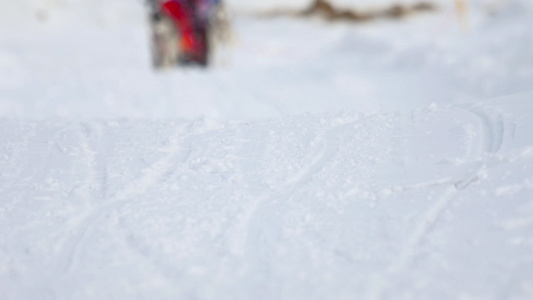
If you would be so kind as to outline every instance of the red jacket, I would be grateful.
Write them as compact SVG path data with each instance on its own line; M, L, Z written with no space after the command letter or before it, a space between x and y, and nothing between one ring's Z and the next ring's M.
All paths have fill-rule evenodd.
M199 8L200 0L168 0L162 2L161 11L175 21L176 26L181 34L181 49L187 55L195 57L203 60L207 54L206 26L199 16L198 12Z

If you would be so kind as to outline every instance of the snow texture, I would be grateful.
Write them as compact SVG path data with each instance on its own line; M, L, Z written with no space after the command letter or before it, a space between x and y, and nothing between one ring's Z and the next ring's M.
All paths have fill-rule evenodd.
M356 25L284 18L266 20L234 13L235 45L213 68L153 72L149 63L148 34L142 2L125 1L4 1L0 18L0 299L533 299L533 11L530 1L472 1L468 28L460 28L452 5L437 12L397 21L380 20ZM234 12L250 9L233 0ZM260 4L278 5L273 1L255 1Z

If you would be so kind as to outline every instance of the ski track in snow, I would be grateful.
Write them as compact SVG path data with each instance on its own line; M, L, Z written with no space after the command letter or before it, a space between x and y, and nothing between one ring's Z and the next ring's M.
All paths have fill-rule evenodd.
M493 116L479 108L464 106L460 108L472 114L478 118L480 124L481 130L480 134L482 141L479 146L482 148L482 151L475 154L474 157L478 157L485 153L495 153L499 151L503 143L503 139L505 134L505 127L504 123L503 118L500 114Z
M430 207L423 215L419 223L414 227L405 244L399 254L384 271L384 272L376 276L371 285L367 299L378 300L383 298L383 294L387 287L387 278L405 271L410 267L417 258L418 254L418 250L423 242L437 225L440 217L445 210L449 208L451 201L456 198L457 194L469 187L473 183L479 181L481 175L487 167L483 164L479 169L463 178L450 182L448 180L429 183L415 184L414 186L418 188L427 188L442 184L448 185L442 194ZM468 148L466 152L472 158L482 157L486 154L495 153L500 149L503 140L504 128L500 114L493 120L484 111L462 108L475 116L479 123L477 132L468 134Z
M66 266L58 268L70 273L75 271L75 266L78 254L84 246L85 240L89 231L101 220L111 213L138 196L147 193L149 189L156 185L169 170L169 168L175 166L171 163L181 152L181 143L184 137L183 135L184 131L180 127L175 136L170 139L168 148L164 150L168 154L162 158L143 170L141 176L129 183L110 197L106 198L104 193L104 199L107 203L93 209L83 221L82 223L72 230L64 248L63 254L58 255L60 259L67 257ZM89 169L93 175L93 163L95 151L86 151ZM83 143L84 148L88 147L86 137ZM179 160L182 161L187 158L185 156ZM105 189L104 185L101 189Z
M416 212L416 222L399 224L406 229L398 243L398 251L388 254L388 263L372 271L363 299L384 299L395 290L395 278L409 272L415 262L423 260L426 245L435 231L445 229L440 221L446 211L455 212L454 200L473 186L483 186L492 169L502 167L505 161L500 159L502 149L509 149L513 140L506 137L506 124L500 115L481 111L474 113L453 107L435 110L428 119L423 113L408 117L404 115L350 117L310 116L282 125L270 121L257 124L230 124L213 126L208 122L168 126L169 132L157 137L161 142L142 149L142 153L163 153L138 170L137 176L122 182L110 177L110 169L133 168L126 162L138 158L136 152L124 155L117 151L129 140L138 140L138 136L129 136L115 142L115 134L128 127L128 123L109 126L102 122L85 123L78 126L56 124L51 134L62 139L53 140L44 156L57 152L83 165L87 172L70 193L80 200L78 216L70 221L63 241L54 253L46 285L55 293L61 293L61 286L88 267L86 260L90 250L100 243L98 235L115 215L127 219L133 210L158 204L150 195L160 195L161 188L167 188L179 183L178 179L189 173L207 172L214 175L214 168L223 160L238 178L225 177L221 183L207 182L205 187L229 184L233 181L253 185L239 188L230 194L239 208L229 215L230 221L216 221L227 244L227 259L245 262L245 271L240 276L263 274L263 280L272 281L265 295L283 297L274 291L282 286L276 274L275 258L279 247L283 245L286 226L296 226L286 221L295 213L293 205L300 194L310 196L309 200L300 204L302 208L316 210L330 199L304 193L316 188L326 194L337 192L328 190L326 177L337 176L338 160L354 156L357 173L348 176L364 174L365 169L380 166L395 166L392 154L386 150L388 142L393 142L404 159L408 158L402 149L411 143L420 143L432 137L424 132L430 127L433 135L444 136L460 132L447 148L460 158L459 165L470 166L459 176L443 173L432 180L408 181L391 190L392 196L401 198L404 193L424 193L433 191L434 197ZM121 237L113 233L110 237L128 240L127 247L171 282L179 282L188 274L163 257L152 256L156 249L141 237ZM345 203L362 201L376 206L377 212L386 207L372 199L385 185L371 187L355 193L349 192ZM504 221L502 226L507 230L530 230L528 217L524 216L513 221ZM336 259L359 263L352 254L341 248L334 251ZM436 124L453 116L457 125L449 126L463 131L439 128ZM306 235L321 234L298 224L295 229L305 231L295 237L304 243ZM35 132L22 137L28 150L40 137ZM203 235L216 228L198 219L200 228L196 234ZM118 165L110 166L104 153L112 154L108 158L120 156L126 159ZM313 244L319 257L326 254L328 245ZM402 131L410 128L418 133L404 137ZM502 196L511 193L510 189L501 188L496 191ZM78 144L64 148L65 142L74 139ZM257 166L271 166L265 169L247 166L254 161ZM197 212L190 212L183 215L202 218ZM459 152L455 148L461 144L469 146ZM293 124L308 124L294 130ZM244 281L254 286L256 278ZM33 128L47 128L47 122ZM208 201L208 192L199 195ZM528 191L526 180L520 187ZM182 236L184 243L193 236ZM220 199L223 203L230 204L229 199ZM304 152L293 151L300 148L308 150ZM377 128L372 123L385 125ZM416 165L407 165L411 169Z
M439 219L444 212L450 209L451 204L458 195L467 189L473 184L482 184L481 180L486 179L490 169L504 163L499 160L495 163L491 161L504 145L505 140L513 142L513 133L507 133L506 126L502 115L495 112L488 112L484 109L472 106L460 106L459 109L467 112L476 118L477 122L476 131L472 132L471 127L467 126L467 148L466 152L468 160L481 159L481 166L477 169L459 180L450 180L446 179L434 182L415 184L403 189L426 188L443 185L447 186L442 194L425 213L413 230L399 254L384 271L374 276L366 299L384 299L385 292L389 287L388 281L392 277L407 271L414 263L418 259L420 247L429 236L438 224ZM530 219L518 219L516 223L510 222L504 227L506 230L531 227Z
M262 235L263 220L275 220L281 218L279 212L284 210L284 204L278 200L282 199L286 199L293 191L303 184L311 181L313 176L319 172L320 170L333 155L334 151L333 145L338 145L330 140L334 138L337 128L332 128L323 133L319 133L317 138L323 146L313 156L312 162L295 172L291 177L287 178L283 184L270 189L267 195L260 196L253 200L245 210L245 213L235 232L237 238L234 238L233 248L233 252L242 255L248 253L248 257L257 252L257 249L246 251L247 246L257 247L260 244L252 242L253 237L257 237ZM278 216L270 215L265 215L274 213L278 214ZM271 208L276 207L276 209Z

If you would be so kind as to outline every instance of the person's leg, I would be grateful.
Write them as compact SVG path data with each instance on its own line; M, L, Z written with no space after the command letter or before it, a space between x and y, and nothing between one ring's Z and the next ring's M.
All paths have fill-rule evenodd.
M196 37L198 42L196 50L198 62L203 65L207 65L208 61L208 37L207 33L208 29L208 21L204 14L202 5L201 0L188 0L194 13L194 21Z

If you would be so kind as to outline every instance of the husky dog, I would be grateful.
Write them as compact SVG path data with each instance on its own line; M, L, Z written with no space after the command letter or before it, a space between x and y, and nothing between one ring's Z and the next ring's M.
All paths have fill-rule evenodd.
M151 44L152 62L155 69L165 69L173 67L177 65L180 57L180 46L181 34L177 29L172 19L165 15L159 12L156 12L151 15L150 24L151 24L152 38Z
M208 24L209 24L208 36L209 38L211 61L217 64L222 64L228 61L229 57L228 49L233 39L233 32L230 21L230 18L224 2L218 0L211 11Z

